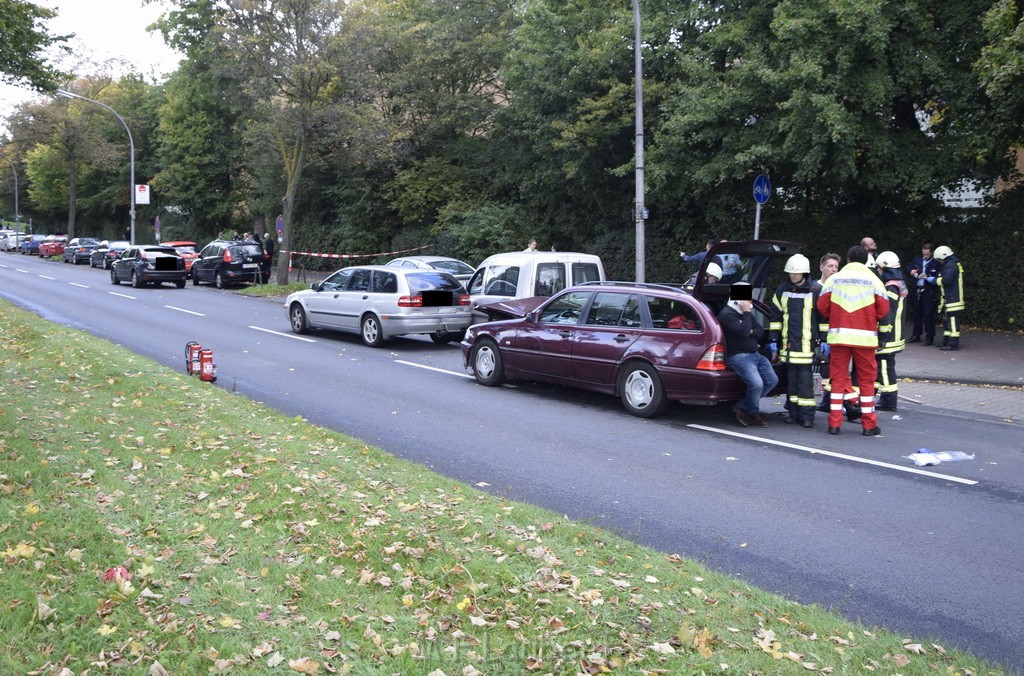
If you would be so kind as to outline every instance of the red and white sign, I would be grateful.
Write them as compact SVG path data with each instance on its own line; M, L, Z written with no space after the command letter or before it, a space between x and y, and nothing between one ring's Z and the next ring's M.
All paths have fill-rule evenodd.
M150 205L150 186L146 184L135 185L135 204L140 205Z

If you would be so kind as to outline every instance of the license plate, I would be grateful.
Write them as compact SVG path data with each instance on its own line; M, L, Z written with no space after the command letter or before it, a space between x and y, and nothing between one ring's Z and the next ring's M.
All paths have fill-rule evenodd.
M244 268L242 269L254 269L259 267L257 263L244 263L242 267Z

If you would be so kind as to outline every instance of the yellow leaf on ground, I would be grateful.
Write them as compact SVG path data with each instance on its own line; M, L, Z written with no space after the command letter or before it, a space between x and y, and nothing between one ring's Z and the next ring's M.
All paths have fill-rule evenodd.
M289 660L288 665L290 669L299 673L306 674L318 674L321 664L308 658L300 658L295 660Z
M103 636L107 636L116 632L117 628L118 627L105 624L95 630L95 634L96 633Z

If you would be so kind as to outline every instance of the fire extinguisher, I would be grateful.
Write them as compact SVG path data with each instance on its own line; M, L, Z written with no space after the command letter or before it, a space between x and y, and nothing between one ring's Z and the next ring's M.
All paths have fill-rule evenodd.
M198 375L200 366L200 353L202 349L201 345L194 341L190 341L185 345L186 359L186 371L188 375Z
M199 374L200 380L212 383L216 381L216 367L213 361L213 352L209 349L201 349L199 356L200 365Z

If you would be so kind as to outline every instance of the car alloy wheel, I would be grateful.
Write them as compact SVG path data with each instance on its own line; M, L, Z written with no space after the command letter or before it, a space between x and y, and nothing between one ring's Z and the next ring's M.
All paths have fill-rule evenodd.
M664 408L667 403L663 387L654 368L646 363L636 361L630 363L625 366L620 377L620 394L622 402L628 413L639 417L648 418L658 415Z
M502 356L496 344L491 340L483 339L473 347L471 355L471 362L474 375L478 382L487 386L496 386L505 381Z
M225 289L226 287L225 281L221 272L219 270L215 275L215 287L218 289Z
M289 314L292 331L297 334L305 334L309 332L309 327L304 309L299 303L293 303L290 309Z
M384 343L381 327L378 319L373 314L366 314L361 321L361 335L364 342L367 346L378 347Z
M137 272L133 270L131 274L131 278L130 279L132 288L141 288L143 284Z

